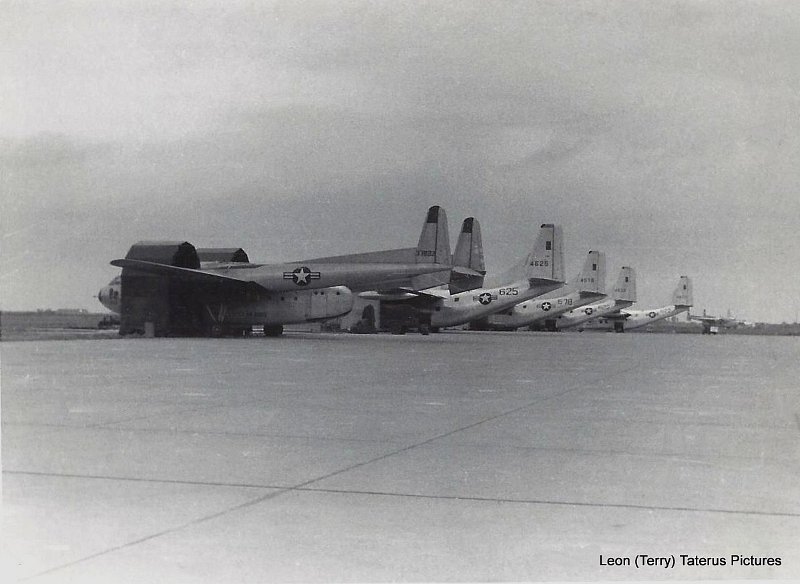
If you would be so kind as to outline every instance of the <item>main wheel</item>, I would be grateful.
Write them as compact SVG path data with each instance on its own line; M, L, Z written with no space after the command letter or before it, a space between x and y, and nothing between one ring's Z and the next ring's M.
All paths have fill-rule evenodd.
M264 335L267 337L275 337L279 336L283 334L283 325L264 325Z

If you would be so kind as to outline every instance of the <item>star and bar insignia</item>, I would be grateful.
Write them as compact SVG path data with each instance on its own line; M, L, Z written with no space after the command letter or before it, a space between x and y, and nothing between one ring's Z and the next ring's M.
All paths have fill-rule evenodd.
M307 286L311 280L320 279L321 273L312 271L303 265L302 267L297 268L290 272L283 272L283 279L287 280L290 279L298 286Z
M485 292L473 297L473 300L476 300L483 305L489 305L492 301L497 299L497 296L493 295L488 292Z

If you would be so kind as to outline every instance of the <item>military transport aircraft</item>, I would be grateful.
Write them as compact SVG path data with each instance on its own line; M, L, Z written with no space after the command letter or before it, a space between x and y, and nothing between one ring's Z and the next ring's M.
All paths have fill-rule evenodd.
M643 310L624 309L615 314L608 314L587 326L586 328L605 330L613 330L617 332L621 332L645 326L649 324L689 310L693 304L691 279L686 276L681 276L672 296L672 304L658 308Z
M732 316L729 309L727 317L708 316L704 309L702 315L688 315L689 319L701 322L703 329L701 334L717 334L720 328L735 328L742 324L742 321L737 319Z
M121 276L118 275L111 280L108 284L99 291L97 297L100 303L109 310L117 314L121 313Z
M324 320L343 315L351 310L353 301L351 288L362 289L380 286L404 286L414 290L418 285L417 278L426 275L425 284L448 282L450 276L451 260L445 212L438 205L429 209L417 247L277 264L258 264L247 261L214 261L213 265L202 265L196 249L187 242L141 242L131 247L125 259L113 260L111 264L123 268L120 284L121 334L147 331L148 322L156 335L169 334L246 334L253 325L263 325L266 335L280 335L284 324Z
M456 326L480 319L518 303L563 286L563 261L561 229L553 224L543 224L529 254L505 273L493 279L493 283L471 290L452 294L447 290L436 288L409 294L417 297L409 299L406 295L400 300L415 308L419 321L417 327L423 334L443 327ZM401 325L397 330L393 327L393 332L404 333L406 325Z
M392 287L382 286L374 290L362 291L357 295L365 300L401 301L417 299L420 291L431 292L435 289L445 292L455 293L473 289L483 285L484 277L486 272L482 244L480 225L477 219L470 217L463 221L455 251L452 256L450 277L448 282L437 281L438 275L424 275L416 278L414 282L417 286L413 288L409 287L396 286ZM426 281L430 284L424 287Z
M486 272L482 243L480 224L474 217L468 217L463 222L452 258L452 269L449 283L423 288L424 279L437 276L428 275L417 277L417 289L399 287L367 291L358 294L359 300L380 301L380 309L382 328L398 332L417 329L423 336L439 329L431 329L428 314L420 311L420 291L432 296L442 297L467 291L483 286ZM359 321L350 332L362 332L374 330L374 324ZM439 284L432 280L429 284Z
M199 248L196 250L201 269L220 266L232 262L250 263L246 252L240 248ZM122 290L121 281L121 276L117 275L107 285L100 290L97 297L101 304L109 310L117 314L121 313L121 294Z
M513 330L521 327L542 323L545 330L556 330L556 319L560 314L596 301L605 297L605 254L598 251L590 251L580 273L568 284L533 300L520 303L507 310L493 314L487 319L486 328L504 330Z
M613 294L601 301L592 303L580 308L576 308L563 313L555 321L555 330L561 330L582 325L588 321L596 318L619 313L621 309L632 305L636 300L636 277L634 269L630 267L622 267L613 290Z

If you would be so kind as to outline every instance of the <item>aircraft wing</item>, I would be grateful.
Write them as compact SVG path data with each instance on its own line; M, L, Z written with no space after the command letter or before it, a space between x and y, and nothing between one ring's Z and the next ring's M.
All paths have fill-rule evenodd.
M369 300L380 300L387 301L398 300L421 299L432 301L442 299L442 297L422 291L404 287L387 290L368 291L360 293L359 297Z
M631 317L631 314L623 312L614 312L600 315L600 318L606 319L610 321L624 321Z
M140 260L127 259L112 260L111 265L123 268L128 268L147 273L172 277L201 284L210 284L226 287L235 292L249 292L253 291L268 292L263 286L251 281L235 278L225 275L195 269L172 266L165 264Z
M706 323L715 324L722 324L725 319L719 317L702 315L689 315L690 320L693 320Z

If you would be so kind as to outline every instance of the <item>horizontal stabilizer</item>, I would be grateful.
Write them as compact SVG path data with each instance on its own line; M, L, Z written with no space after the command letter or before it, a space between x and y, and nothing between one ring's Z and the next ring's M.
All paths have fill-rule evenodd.
M478 271L463 267L457 266L452 267L452 273L467 277L479 277L484 275L484 273Z
M600 299L605 297L604 293L581 291L577 293L581 299Z

